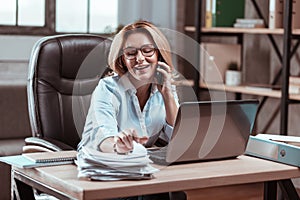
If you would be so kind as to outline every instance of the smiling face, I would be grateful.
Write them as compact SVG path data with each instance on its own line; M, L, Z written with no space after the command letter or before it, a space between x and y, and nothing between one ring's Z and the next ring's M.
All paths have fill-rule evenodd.
M143 82L144 83L148 83L152 82L156 69L158 58L158 52L156 49L152 50L155 46L153 41L150 36L145 33L141 32L136 32L130 34L124 44L123 49L123 53L122 58L127 68L129 73L129 77L133 83Z

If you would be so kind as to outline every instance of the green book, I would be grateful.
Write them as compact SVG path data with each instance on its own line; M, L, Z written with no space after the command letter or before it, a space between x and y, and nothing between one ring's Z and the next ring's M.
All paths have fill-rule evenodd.
M235 22L237 18L244 18L245 0L213 0L212 5L212 26L215 27L232 27Z

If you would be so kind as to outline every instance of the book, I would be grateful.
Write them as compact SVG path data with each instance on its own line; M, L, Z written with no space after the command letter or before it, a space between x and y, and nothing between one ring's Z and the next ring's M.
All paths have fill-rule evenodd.
M300 92L300 85L289 85L289 94L299 94Z
M211 7L212 19L212 23L211 21L212 25L210 26L215 27L216 25L216 1L218 0L211 0Z
M23 156L24 156L30 160L35 162L38 163L58 162L65 161L73 161L76 159L77 151L73 150L69 150L71 151L66 151L48 152L44 152L28 153L24 153Z
M283 0L270 0L269 3L269 28L271 29L282 28L283 26L283 4L284 4Z
M262 24L248 23L235 23L234 26L236 28L262 28L265 26Z
M290 76L289 79L289 94L299 94L300 92L300 77L294 76Z
M211 28L212 26L212 0L206 0L206 6L205 21L205 27L207 28Z
M236 21L236 23L247 24L262 24L263 26L264 22L263 19L257 19L243 18L237 18Z
M300 77L294 76L290 76L289 79L289 84L292 85L299 85L300 87Z
M243 0L216 0L212 1L212 9L213 19L212 26L215 27L232 27L235 22L237 18L244 18L245 1Z

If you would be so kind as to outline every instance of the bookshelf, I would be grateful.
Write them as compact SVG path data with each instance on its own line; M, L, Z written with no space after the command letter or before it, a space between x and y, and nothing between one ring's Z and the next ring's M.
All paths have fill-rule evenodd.
M246 94L255 95L263 97L260 108L266 101L268 97L280 99L280 127L279 134L283 135L287 135L288 131L288 126L289 104L291 103L300 102L300 94L289 94L290 61L292 56L295 52L299 44L295 45L294 49L291 48L293 39L300 39L300 29L296 29L292 30L292 20L293 0L288 0L284 1L284 23L283 28L272 29L266 28L244 28L222 27L204 27L202 22L203 16L203 10L202 6L204 5L202 0L195 0L195 16L194 25L184 26L184 31L190 34L194 34L194 37L199 44L201 44L203 36L218 36L227 35L239 37L243 37L244 34L262 34L267 35L281 63L281 68L271 83L276 85L280 77L282 77L281 90L267 91L250 89L245 86L228 86L221 84L200 84L199 78L201 76L197 76L194 81L199 84L199 86L196 91L197 95L200 89L218 90L240 94ZM247 1L251 1L259 17L263 19L267 28L267 20L265 20L255 0L244 0ZM275 35L282 36L282 46L277 45L274 39ZM200 51L198 48L197 54L198 56ZM198 61L198 66L200 66L200 61ZM243 40L237 40L242 42Z

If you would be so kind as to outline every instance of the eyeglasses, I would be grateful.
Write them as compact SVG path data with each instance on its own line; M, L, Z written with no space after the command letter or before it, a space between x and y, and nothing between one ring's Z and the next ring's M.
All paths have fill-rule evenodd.
M148 45L144 45L139 48L132 47L128 47L124 49L123 50L123 54L127 59L132 60L130 59L135 59L138 53L138 50L140 50L143 56L148 57L152 56L155 52L156 49L154 45L150 44L146 44Z

